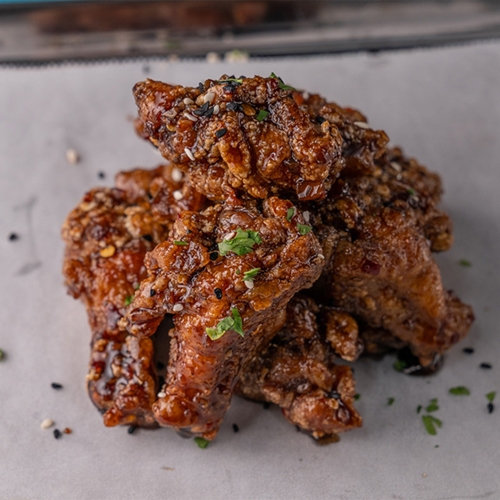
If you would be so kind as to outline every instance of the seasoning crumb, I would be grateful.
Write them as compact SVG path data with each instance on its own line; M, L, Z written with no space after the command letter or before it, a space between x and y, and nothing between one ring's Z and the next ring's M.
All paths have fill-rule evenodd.
M418 415L422 409L422 405L418 405L416 411Z
M427 477L427 475L428 474L424 473L423 472L422 477L426 478L424 477Z
M156 293L155 289L151 288L150 291L150 297L153 297Z
M208 52L206 55L206 61L209 63L216 63L220 61L221 59L220 55L218 53L214 52Z
M62 384L53 382L52 384L51 382L51 387L54 389L58 390L63 388Z
M162 470L173 471L175 470L175 468L169 467L161 467Z
M437 444L436 443L435 448L439 448L439 445Z
M70 434L72 433L72 429L67 427L63 430L64 435L65 434Z
M390 406L394 403L395 399L396 398L390 397L388 399L387 405Z
M102 171L98 172L98 176L100 179L104 179L106 176L107 175L103 172Z
M116 248L112 245L110 245L100 250L100 255L105 258L107 258L112 256L115 254Z
M53 434L55 438L55 439L59 439L62 435L62 434L59 429L54 429Z
M178 312L182 311L184 307L183 306L183 305L178 303L173 306L173 310L174 312Z
M132 434L136 431L137 427L136 425L132 425L128 428L127 432L128 434Z
M17 241L19 238L18 234L17 234L13 232L9 234L9 241Z
M494 404L491 402L490 401L487 405L487 409L489 414L493 413L493 412L495 408Z
M4 356L4 353L0 348L0 359L1 361Z
M462 351L467 354L473 354L474 352L474 348L470 347L466 347L465 349L464 347Z
M266 410L268 410L270 407L271 406L269 402L264 402L263 404L263 408Z
M472 264L469 260L465 259L461 259L459 262L460 265L464 267L471 267L472 265Z
M355 400L359 400L361 396L362 395L358 393L356 394L355 394L354 398Z
M77 152L73 149L69 149L66 153L66 158L67 162L71 164L75 164L79 162L80 158Z
M479 365L479 367L482 369L491 369L492 367L493 366L489 363L484 362Z
M238 433L239 432L239 428L237 424L235 423L234 422L232 426L234 433Z
M41 425L40 425L42 429L47 429L53 426L54 425L54 421L51 419L46 419L42 421Z

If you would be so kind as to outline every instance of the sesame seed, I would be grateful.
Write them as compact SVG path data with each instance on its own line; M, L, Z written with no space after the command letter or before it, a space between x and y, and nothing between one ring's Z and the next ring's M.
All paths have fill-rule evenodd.
M194 122L195 122L199 119L197 117L192 115L192 114L186 112L185 114L184 112L184 116L190 120Z
M222 290L219 288L215 288L214 291L214 293L217 299L221 300L223 296Z
M254 284L253 281L244 281L244 283L248 289L252 289L254 288Z
M128 434L132 434L136 431L137 427L136 425L131 425L128 429L128 431L127 429Z
M186 147L184 150L186 155L189 156L187 157L193 161L195 161L195 158L192 152L189 148Z
M80 159L78 153L73 149L68 149L66 153L66 159L70 164L74 164L78 163L79 159Z
M106 176L104 172L100 171L99 173L98 171L98 176L100 179L104 179Z
M211 102L213 101L215 97L215 93L213 92L208 92L204 97L204 102Z
M115 254L116 248L112 245L110 245L104 248L100 251L100 255L105 258L113 256Z
M54 425L54 421L51 419L46 419L42 421L40 426L41 426L42 429L47 429L53 426Z
M271 406L269 402L264 402L263 404L263 408L266 410L268 410L270 407Z
M184 309L183 305L178 303L173 306L173 311L176 312L182 311Z
M178 190L176 191L174 191L173 194L174 199L178 201L182 199L184 196L182 192L183 191Z
M15 233L11 233L9 236L9 241L17 241L19 238L19 236Z
M224 136L227 132L227 129L225 128L220 128L222 129L218 129L215 133L215 136L218 138L220 138Z
M53 434L55 438L55 439L59 439L62 435L59 429L54 429Z
M146 234L141 237L147 241L152 242L153 242L153 238L150 234Z
M308 211L304 211L303 213L303 217L306 222L309 222L310 220L310 212Z
M186 105L194 104L194 101L191 99L187 97L183 99L183 103Z
M155 289L151 288L150 291L150 297L153 297L156 293Z
M487 409L489 414L493 413L493 412L495 408L493 403L491 402L490 401L487 405Z
M165 112L164 115L168 118L174 118L177 114L177 110L174 108Z
M228 104L227 102L226 109L229 111L234 111L238 110L239 106L239 103L233 102L229 102Z
M341 397L340 393L339 393L336 391L332 391L328 394L328 398L329 397L333 399L340 399Z
M175 167L174 166L171 173L172 179L174 182L178 182L182 181L183 177L183 175L182 171Z
M480 364L479 367L483 369L491 369L492 367L493 366L489 363L486 363L484 362Z
M364 129L368 129L370 128L368 124L364 122L359 121L355 121L357 122L354 122L354 125L360 128Z
M157 397L162 398L166 397L166 393L162 391L163 392L159 392L157 395Z
M236 234L235 232L231 232L227 234L226 234L224 238L224 240L228 241L232 239Z
M232 426L234 432L237 433L239 432L239 428L237 424L234 423Z
M303 98L307 100L310 96L311 95L307 92L303 92L302 95Z
M218 256L219 256L218 252L211 252L209 255L210 260L214 261L217 260Z
M54 389L58 390L63 388L63 386L59 383L57 383L53 382L55 383L51 383L51 387Z
M316 121L320 124L325 123L323 122L327 121L324 117L320 116L316 116Z
M215 105L213 110L213 114L216 115L218 114L220 110L220 106L219 105Z
M473 354L474 352L474 348L471 347L467 347L463 349L463 352L467 354Z
M391 160L390 165L395 171L400 172L402 171L402 169L398 162L392 161Z

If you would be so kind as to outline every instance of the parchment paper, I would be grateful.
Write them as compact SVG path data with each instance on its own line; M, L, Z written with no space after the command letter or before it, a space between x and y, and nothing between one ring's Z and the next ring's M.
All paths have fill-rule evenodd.
M500 389L500 273L500 43L492 43L442 49L335 57L269 59L239 64L192 62L139 62L0 71L0 347L6 354L0 365L0 499L287 499L434 500L500 498L500 398L496 412L487 414L485 393ZM386 130L393 141L443 176L446 191L443 205L451 214L455 224L456 246L438 258L446 285L474 306L477 318L469 338L447 355L444 369L433 378L411 378L394 372L392 356L381 361L363 360L355 365L364 428L344 435L339 443L321 448L286 422L276 407L266 411L254 403L235 399L216 441L204 450L168 430L127 432L126 428L107 429L85 393L90 334L83 305L66 295L60 270L63 250L59 234L64 217L90 187L111 184L115 172L137 166L155 166L162 160L149 144L136 138L129 118L135 114L131 85L147 76L171 82L196 85L202 79L227 73L268 75L273 71L295 86L318 92L342 104L357 107L367 114L373 126ZM434 414L444 422L436 437L426 434L416 407L438 397L440 410ZM70 427L74 433L57 440L39 425L44 418L54 419L58 428ZM452 397L447 389L463 384L471 390L471 396ZM82 156L78 165L68 164L64 155L72 147ZM480 370L480 362L492 362L493 370ZM469 269L458 265L460 258L473 262ZM476 348L474 355L463 354L464 345ZM61 382L63 390L51 390L51 382ZM12 231L21 236L17 242L7 240ZM241 428L237 435L231 430L234 422ZM106 173L106 179L98 180L98 171ZM392 406L386 405L389 397L396 398Z

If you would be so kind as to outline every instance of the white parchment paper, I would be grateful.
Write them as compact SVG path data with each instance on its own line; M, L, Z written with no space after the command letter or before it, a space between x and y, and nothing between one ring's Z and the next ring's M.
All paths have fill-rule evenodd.
M492 43L442 49L335 57L306 57L232 64L199 62L102 64L27 70L0 69L0 348L7 354L0 364L0 499L205 499L277 499L436 500L500 498L500 44ZM393 141L443 176L446 191L443 206L452 214L457 242L452 250L438 257L446 285L475 307L477 320L467 341L447 354L445 368L433 378L409 378L393 371L391 356L380 362L364 359L355 366L364 424L363 429L343 435L340 443L320 448L285 421L276 407L265 412L260 405L235 399L216 441L204 450L168 430L138 431L130 436L124 428L107 429L84 392L90 335L83 306L66 295L60 270L63 250L59 234L64 217L90 187L111 184L115 172L137 166L154 166L162 161L151 146L135 137L130 118L135 113L131 85L147 76L171 82L196 85L202 79L227 73L268 75L272 70L294 86L318 92L342 104L357 107L367 114L373 126L386 130ZM441 409L434 414L444 422L436 437L427 435L415 407L437 397ZM58 428L71 427L74 433L57 440L39 425L45 417L55 420ZM499 391L497 412L487 414L485 393ZM447 389L459 385L470 387L470 397L451 397ZM82 155L79 164L69 165L64 156L70 147ZM480 361L493 363L493 370L480 370ZM472 356L461 352L464 345L477 349ZM471 260L471 268L460 267L459 259ZM50 388L53 381L65 385L59 392ZM19 233L19 241L8 241L9 232ZM233 433L232 424L237 423L241 432ZM107 175L105 180L97 179L101 170ZM388 396L396 401L387 407Z

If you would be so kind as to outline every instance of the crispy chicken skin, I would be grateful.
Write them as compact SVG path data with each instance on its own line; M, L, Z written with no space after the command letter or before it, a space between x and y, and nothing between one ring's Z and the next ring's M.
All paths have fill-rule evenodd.
M254 357L242 373L237 388L237 393L251 399L275 403L281 407L284 415L291 423L312 434L315 439L353 429L362 426L362 419L354 406L355 384L350 367L335 365L325 334L321 335L317 319L319 308L312 299L297 295L288 303L286 321L282 329L275 335L268 346ZM355 324L354 319L345 317L335 322L331 318L328 327L330 337L342 337L343 333L335 334L335 330L348 330ZM356 344L356 337L351 340L352 349Z
M212 200L222 201L234 190L240 195L263 199L275 195L298 196L300 200L323 198L343 167L341 153L342 139L336 126L327 122L319 123L302 107L297 104L292 97L293 90L287 89L279 79L258 77L237 79L222 76L220 80L207 80L197 88L170 85L149 79L134 86L134 94L139 113L138 130L158 147L162 155L187 173L193 186Z
M263 202L262 212L251 204L232 198L201 213L184 212L175 224L169 238L147 255L145 260L149 277L143 281L121 326L126 326L130 333L142 338L152 335L165 313L174 313L174 328L171 332L171 347L167 378L162 397L154 405L155 418L162 425L166 425L211 439L215 436L229 404L240 373L247 363L259 353L282 326L285 320L286 305L296 292L311 285L320 275L324 261L320 246L312 232L302 236L297 225L304 222L298 214L290 220L285 217L292 203L272 197ZM257 232L262 240L248 253L240 256L231 251L224 256L217 252L218 244L236 239L237 230ZM210 340L206 328L216 328L219 322L234 315L235 309L241 317L244 336L230 330L217 340ZM259 272L252 282L244 281L244 273L259 268Z
M151 405L156 397L156 375L152 359L153 349L151 339L138 339L119 330L116 324L125 313L127 305L146 273L143 257L158 243L164 240L177 212L188 207L199 210L203 197L190 191L178 181L172 181L172 167L160 167L152 171L139 169L117 175L117 185L124 189L95 189L85 195L82 201L68 216L63 226L62 233L66 246L63 272L69 293L85 303L92 332L91 355L89 373L87 378L89 395L97 408L104 412L104 423L109 426L124 424L154 426L155 422L151 410ZM187 195L178 204L171 195L178 188ZM160 221L154 217L153 212L161 214ZM165 209L161 208L164 203L169 204Z

